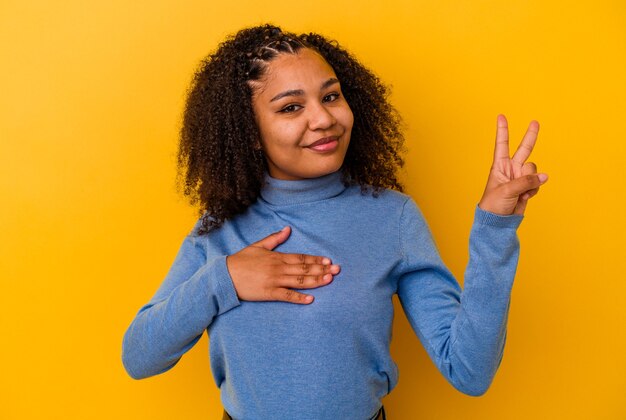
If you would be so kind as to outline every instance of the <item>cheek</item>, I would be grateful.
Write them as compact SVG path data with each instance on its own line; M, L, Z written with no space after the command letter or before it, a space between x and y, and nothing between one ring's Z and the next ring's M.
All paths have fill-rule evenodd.
M297 147L299 144L303 134L303 131L299 124L287 122L275 122L265 127L261 132L266 148L276 148Z
M342 126L348 131L352 129L354 118L353 114L350 108L346 104L346 108L342 108L341 113L337 116L337 120L340 121Z

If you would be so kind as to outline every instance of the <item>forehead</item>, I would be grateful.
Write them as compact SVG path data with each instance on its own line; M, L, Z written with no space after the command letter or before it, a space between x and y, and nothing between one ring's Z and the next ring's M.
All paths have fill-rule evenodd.
M307 89L307 84L311 83L318 85L330 78L335 77L335 72L322 56L312 50L304 47L295 54L284 53L279 55L268 63L265 74L262 79L255 83L258 94L275 92L287 89Z

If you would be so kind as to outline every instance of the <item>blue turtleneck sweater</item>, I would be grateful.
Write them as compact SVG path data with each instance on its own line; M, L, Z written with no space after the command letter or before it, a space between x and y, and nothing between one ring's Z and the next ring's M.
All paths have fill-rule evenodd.
M436 366L451 384L464 393L478 396L487 390L499 365L505 341L507 312L519 251L516 231L522 216L499 216L476 209L470 240L470 254L463 291L439 257L428 228L416 204L407 195L386 190L377 197L361 193L360 187L345 187L338 172L320 178L300 181L284 181L267 177L259 199L243 213L207 235L196 235L198 224L186 238L166 278L150 302L142 307L125 334L123 345L123 363L133 378L142 378L168 371L208 330L212 372L226 410L237 420L260 419L369 419L381 407L381 399L393 389L398 379L398 370L390 355L393 312L392 296L397 293L409 321ZM302 305L280 302L240 302L226 266L226 257L288 225L293 229L290 238L275 251L327 256L342 269L328 286L305 291L315 297L313 304Z

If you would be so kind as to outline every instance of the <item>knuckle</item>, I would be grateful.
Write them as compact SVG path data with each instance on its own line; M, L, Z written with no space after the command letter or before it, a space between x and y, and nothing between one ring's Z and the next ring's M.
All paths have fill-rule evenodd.
M305 261L305 255L303 254L299 254L299 258L300 262L304 263Z
M310 265L305 263L303 263L302 266L302 270L304 273L308 273L310 270Z
M285 298L290 301L293 300L294 300L295 296L294 297L295 292L294 291L290 289L286 289L285 292Z
M300 275L297 277L297 281L299 285L303 285L304 283L305 278L304 275Z
M528 186L534 186L536 182L536 176L532 175L526 175L525 177L525 181Z

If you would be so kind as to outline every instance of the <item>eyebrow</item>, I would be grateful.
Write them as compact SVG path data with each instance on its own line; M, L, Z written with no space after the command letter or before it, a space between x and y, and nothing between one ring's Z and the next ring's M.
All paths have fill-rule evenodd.
M282 98L290 96L300 96L304 95L304 91L301 89L294 90L289 90L282 92L278 94L269 101L273 102ZM324 90L334 84L339 83L339 80L336 78L330 78L321 85L320 90Z

